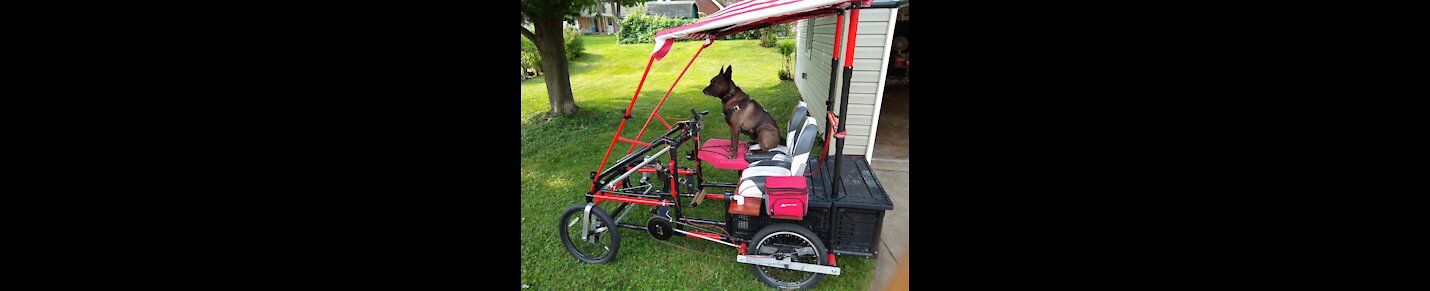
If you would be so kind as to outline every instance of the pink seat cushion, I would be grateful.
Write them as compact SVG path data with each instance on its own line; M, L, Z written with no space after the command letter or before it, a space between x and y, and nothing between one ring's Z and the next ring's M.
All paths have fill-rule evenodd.
M736 155L734 159L730 159L729 154L725 151L730 147L731 141L729 140L712 138L702 144L702 147L698 153L698 157L703 161L710 164L719 169L736 170L743 170L747 168L750 162L746 161L745 155L749 147L744 141L740 141L739 147L734 154Z

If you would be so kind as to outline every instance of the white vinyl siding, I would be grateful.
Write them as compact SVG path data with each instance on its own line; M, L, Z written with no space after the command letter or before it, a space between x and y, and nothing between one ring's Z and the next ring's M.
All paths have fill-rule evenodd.
M848 131L844 150L844 154L866 154L870 148L878 97L882 83L893 16L894 9L862 9L861 13L854 57L854 71L849 88L850 92L847 117ZM798 51L801 55L796 59L795 80L803 99L809 103L809 112L819 120L821 129L826 121L824 103L829 96L830 60L833 45L836 16L798 21L796 41ZM840 91L835 91L834 110L838 111ZM842 81L842 76L835 75L836 82ZM836 69L837 73L842 74L842 69Z

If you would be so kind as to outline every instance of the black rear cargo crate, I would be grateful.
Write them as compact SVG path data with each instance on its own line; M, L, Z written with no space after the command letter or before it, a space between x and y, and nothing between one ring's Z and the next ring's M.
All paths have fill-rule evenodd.
M829 157L816 174L809 178L808 184L811 192L809 202L810 210L804 221L806 226L815 232L834 253L841 255L855 255L873 257L877 255L879 237L885 212L893 209L893 204L874 174L867 161L861 156L845 155L841 167L841 187L836 197L831 198L832 190L830 186L834 179L834 156ZM812 157L809 165L818 165L818 157Z
M751 239L754 234L764 227L772 223L770 218L766 216L752 216L736 214L730 214L727 223L731 236L747 240Z

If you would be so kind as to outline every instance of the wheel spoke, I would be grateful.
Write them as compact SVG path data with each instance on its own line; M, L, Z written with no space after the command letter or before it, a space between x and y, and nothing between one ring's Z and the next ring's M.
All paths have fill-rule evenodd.
M755 252L762 255L772 255L795 262L814 264L818 264L818 254L811 242L800 236L790 233L777 233L767 237L754 248ZM814 273L759 265L759 269L771 279L785 285L798 285L815 277Z

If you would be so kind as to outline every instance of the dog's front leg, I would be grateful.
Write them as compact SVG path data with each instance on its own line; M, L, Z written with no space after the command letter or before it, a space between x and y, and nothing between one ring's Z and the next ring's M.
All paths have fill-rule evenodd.
M730 139L731 143L730 148L726 149L729 154L730 152L729 159L734 160L738 154L738 146L740 141L739 137L740 129L739 124L732 124L730 131Z

